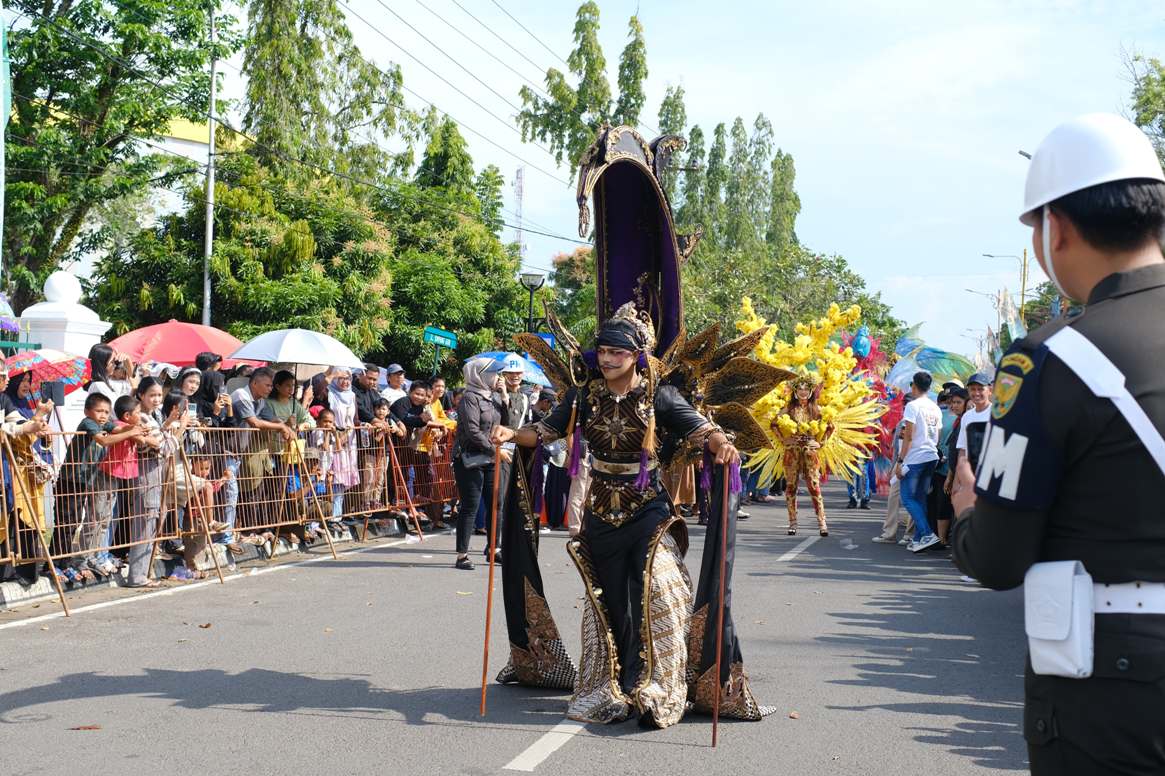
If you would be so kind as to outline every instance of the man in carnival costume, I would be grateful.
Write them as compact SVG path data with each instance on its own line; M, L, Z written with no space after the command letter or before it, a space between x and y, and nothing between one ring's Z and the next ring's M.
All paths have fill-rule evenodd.
M717 327L688 339L683 328L678 269L699 238L678 236L657 175L683 140L664 137L649 145L630 127L605 127L584 158L579 178L580 234L589 234L588 196L594 194L596 259L600 321L594 351L585 352L548 308L547 319L565 359L532 334L516 338L562 392L563 400L547 417L514 431L500 426L493 434L495 444L518 443L514 481L505 498L503 588L511 650L509 662L497 678L501 682L573 689L567 715L585 722L610 723L638 716L642 724L663 727L679 722L690 702L697 711L710 711L719 690L721 715L755 720L772 710L760 707L750 690L730 612L735 520L720 519L725 486L730 490L729 515L734 514L740 488L738 445L763 445L764 432L749 415L748 406L792 374L745 358L765 331L717 347ZM545 601L537 560L537 520L543 446L560 439L569 440L571 477L578 471L584 439L593 459L582 532L566 546L586 585L580 665L576 675ZM706 535L699 584L694 592L684 561L688 533L660 479L662 466L675 456L698 457L702 452L716 513ZM723 628L716 634L720 591L721 531L726 531ZM717 635L724 641L719 677L715 661Z

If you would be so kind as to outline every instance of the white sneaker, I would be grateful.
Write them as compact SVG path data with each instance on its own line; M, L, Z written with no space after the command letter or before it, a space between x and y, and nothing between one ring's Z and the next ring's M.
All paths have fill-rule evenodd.
M900 546L908 546L913 543L911 539L907 536L902 536L904 537L896 543Z
M940 539L934 533L921 537L920 541L908 545L908 548L911 552L916 553L920 552L936 544L940 543Z
M874 543L895 543L895 540L892 538L887 538L879 535L872 538L871 541Z
M960 578L961 582L972 584L978 584L978 581L974 578L963 574Z

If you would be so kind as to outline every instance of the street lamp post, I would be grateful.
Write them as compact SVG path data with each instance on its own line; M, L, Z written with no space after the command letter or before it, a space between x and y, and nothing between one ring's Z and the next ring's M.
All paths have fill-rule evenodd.
M522 272L519 276L520 282L529 291L529 303L528 312L527 331L533 333L535 329L534 320L534 300L535 292L543 286L545 282L545 274L538 272Z
M989 254L985 253L981 255L988 258L1001 258L1014 259L1020 262L1021 270L1020 313L1020 322L1026 327L1025 307L1026 305L1026 291L1028 275L1028 255L1025 247L1022 256L1008 254L1004 255Z

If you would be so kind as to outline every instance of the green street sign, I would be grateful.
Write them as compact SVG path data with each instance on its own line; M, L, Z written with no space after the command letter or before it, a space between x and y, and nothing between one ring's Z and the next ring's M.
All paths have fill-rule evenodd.
M458 339L455 333L431 326L427 326L424 330L423 337L423 342L451 349L455 349L458 343Z

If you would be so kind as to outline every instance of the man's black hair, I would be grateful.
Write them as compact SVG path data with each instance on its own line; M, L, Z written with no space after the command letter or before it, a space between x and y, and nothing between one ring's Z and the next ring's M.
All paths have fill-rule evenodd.
M112 403L108 396L100 393L90 393L86 398L84 405L84 411L88 412L95 408L100 403L112 404Z
M912 384L925 393L929 391L933 381L932 375L925 371L920 371L915 373L912 379Z
M201 371L205 371L212 368L223 361L222 355L207 351L203 351L196 355L195 362L195 366Z
M410 388L410 392L419 388L427 391L432 389L432 385L428 381L422 380L416 380L411 384Z
M1115 252L1127 252L1140 248L1150 241L1160 243L1165 226L1165 183L1146 179L1135 179L1103 183L1074 192L1052 202L1050 206L1064 215L1073 223L1087 243L1097 250Z

